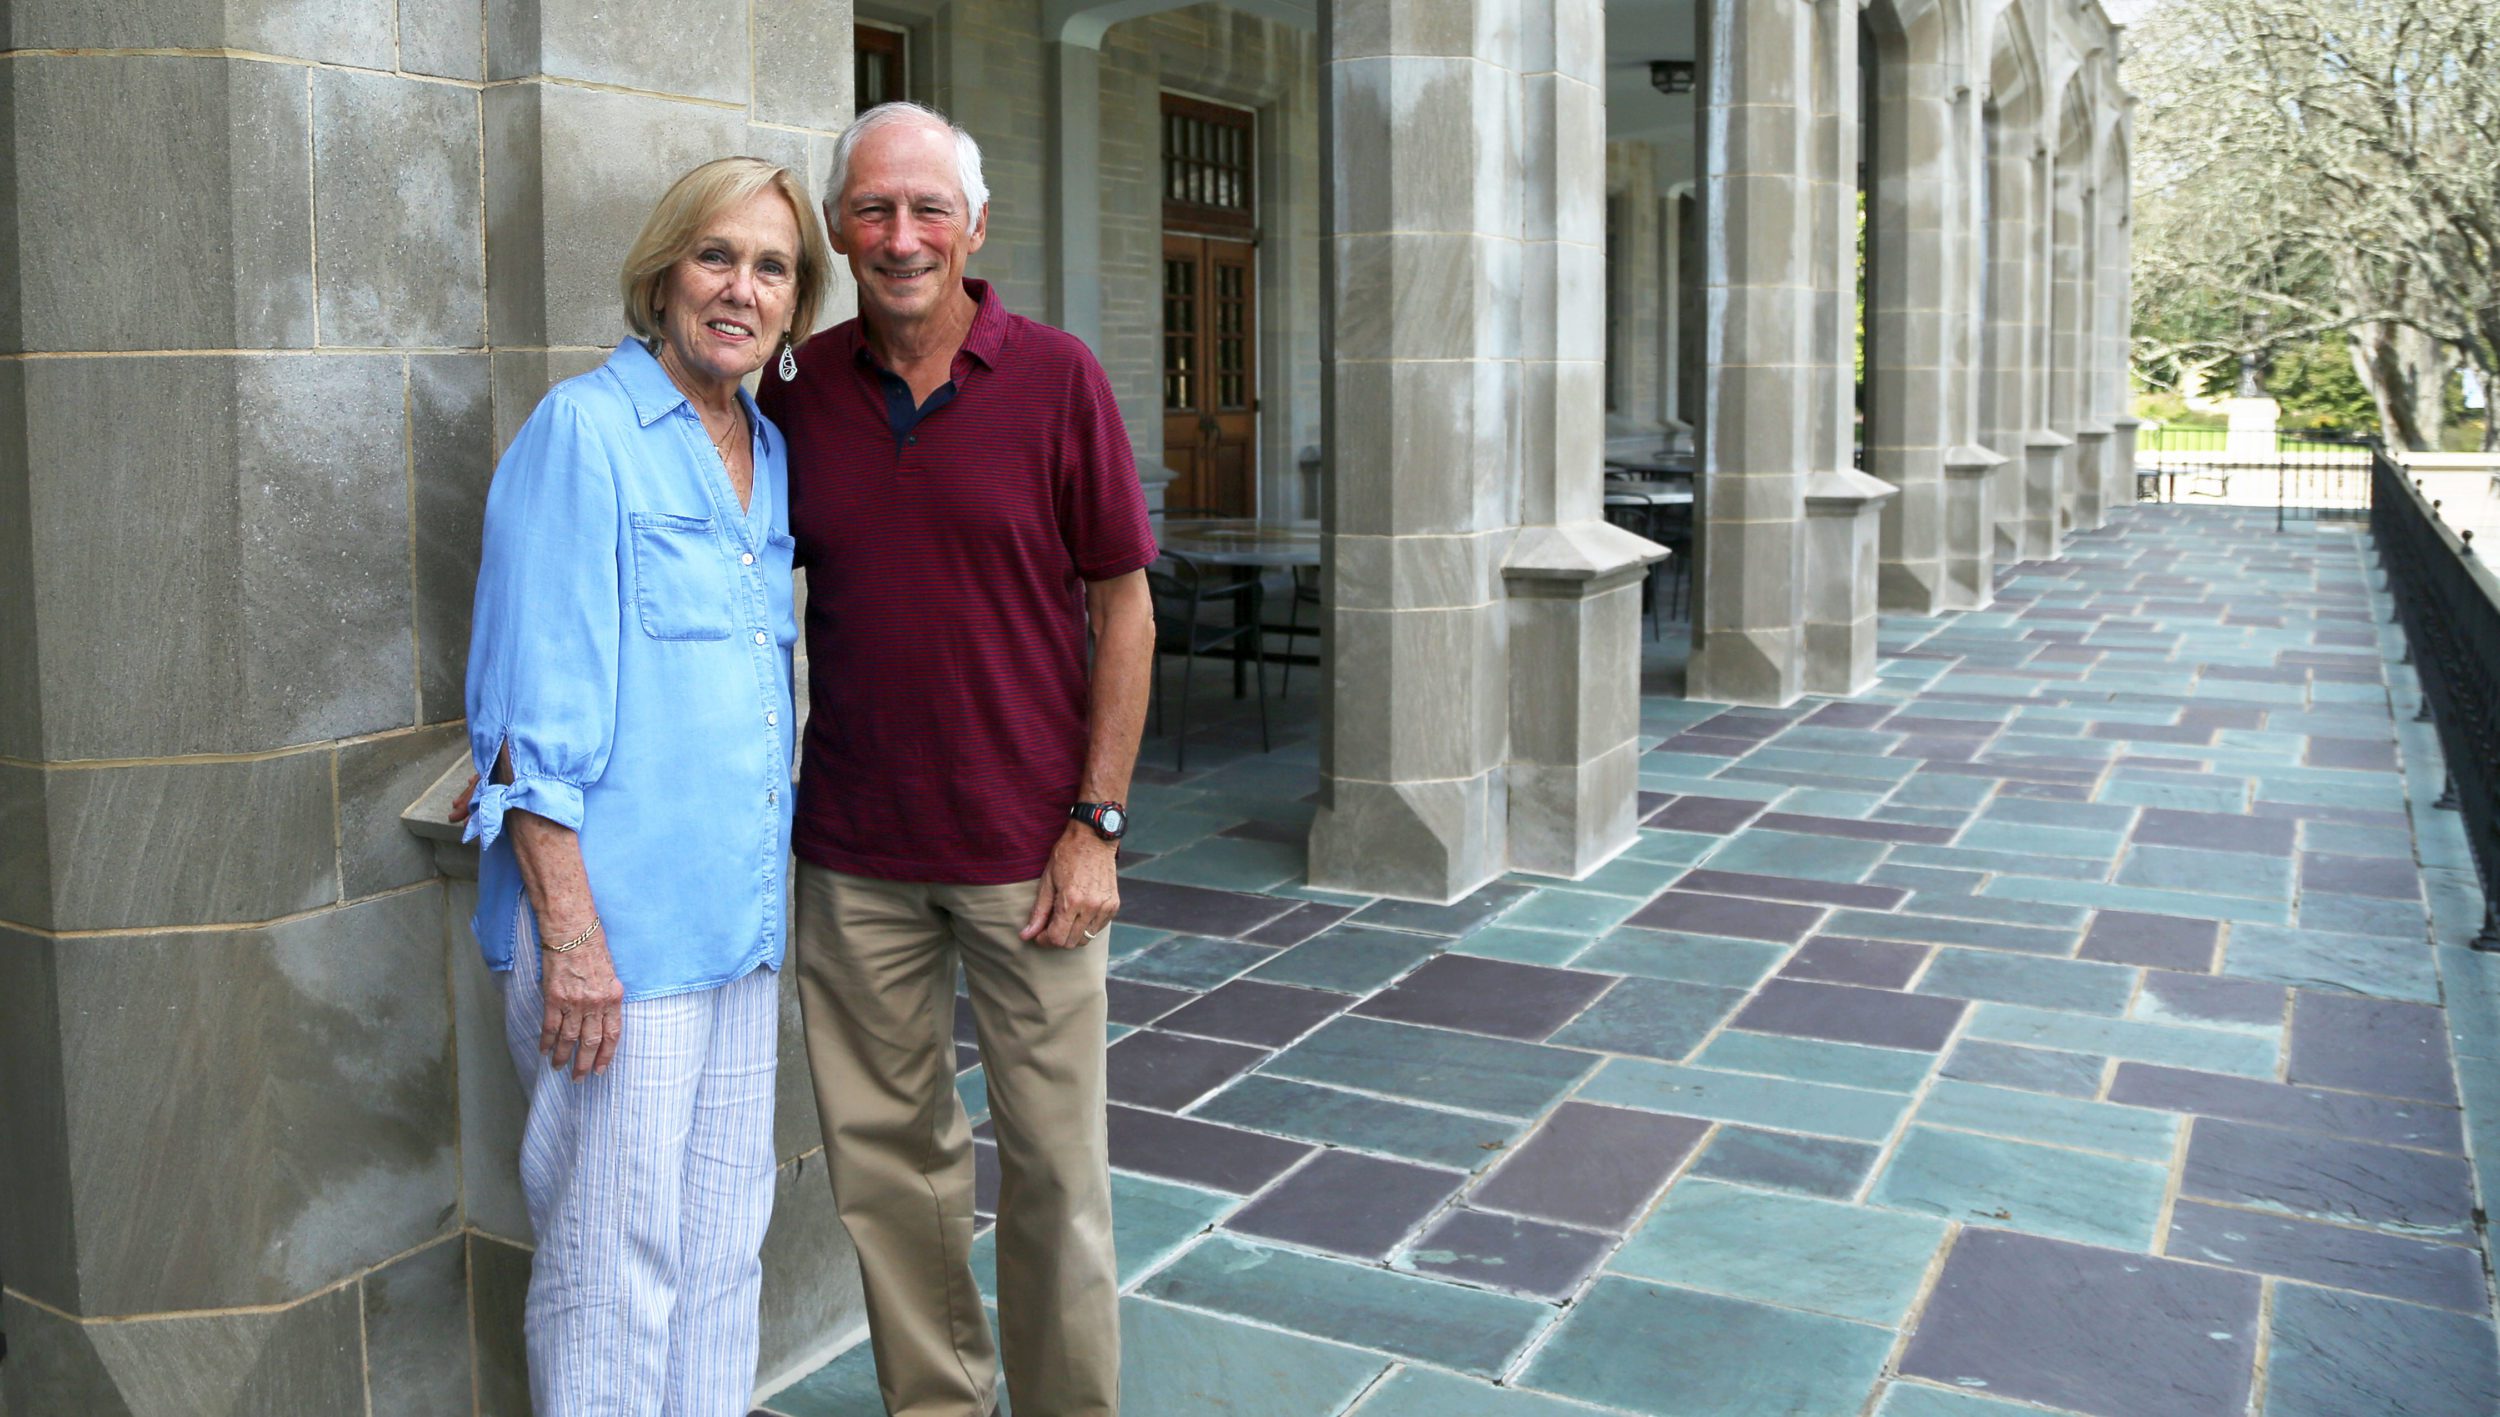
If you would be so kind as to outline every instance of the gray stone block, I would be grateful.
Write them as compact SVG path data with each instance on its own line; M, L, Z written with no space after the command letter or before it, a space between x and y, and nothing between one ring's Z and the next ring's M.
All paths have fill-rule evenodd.
M17 274L21 269L19 240L18 167L12 150L11 160L0 161L0 272L10 273L0 281L0 354L15 354L24 349L20 286ZM9 133L13 145L17 129L16 64L0 64L0 128ZM0 0L0 38L6 35L9 24L9 0ZM0 435L21 429L20 421L0 420ZM0 441L0 447L17 448L16 442Z
M280 1310L83 1325L8 1296L0 1297L0 1322L10 1336L9 1359L0 1369L12 1409L31 1414L72 1414L88 1417L286 1417L364 1411L357 1293L349 1286Z
M774 1212L763 1246L762 1338L758 1366L759 1377L775 1377L811 1359L821 1359L832 1340L855 1329L864 1320L865 1311L855 1252L840 1220L821 1156L783 1164L777 1172Z
M774 1129L776 1156L785 1163L822 1149L824 1143L808 1059L804 1024L798 1000L794 941L792 952L777 980L780 995Z
M341 744L337 751L337 843L341 898L352 900L430 879L436 874L430 844L407 830L399 814L441 775L446 766L465 755L466 735L462 724L452 723Z
M456 1233L367 1275L362 1281L367 1378L371 1417L471 1417L474 1404L471 1384L467 1237Z
M474 1234L468 1237L471 1313L476 1376L476 1417L532 1417L523 1338L523 1323L531 1257L529 1250Z
M540 131L546 88L539 84L510 84L487 89L482 100L488 332L490 344L501 346L537 346L546 344L546 318L544 166ZM498 448L509 438L498 437Z
M399 68L405 72L476 81L484 76L484 12L477 0L398 0Z
M45 213L42 222L20 222L17 273L24 349L41 351L291 347L310 344L313 326L308 107L304 71L293 67L210 58L132 57L38 57L15 60L12 130L19 210Z
M1502 826L1507 818L1507 783L1497 769L1469 779L1420 782L1367 781L1338 777L1326 784L1329 799L1314 819L1309 848L1311 885L1318 888L1447 904L1469 894L1506 868Z
M316 69L313 78L315 228L320 342L333 346L469 347L484 337L484 263L479 148L481 125L479 98L471 90L375 74Z
M43 647L44 733L37 756L51 759L258 751L412 724L404 361L390 356L42 360L25 365L35 559L34 611ZM123 510L112 518L93 514L99 504Z
M339 899L330 754L312 750L272 758L42 770L42 793L52 867L48 891L29 923L57 930L127 929L256 922L296 913Z
M18 47L51 49L228 48L359 67L389 69L394 65L393 0L329 0L314 5L295 0L37 0L17 6L12 41Z
M606 0L536 0L539 69L550 76L642 91L744 105L749 99L749 9L747 0L679 0L664 6L619 7Z
M51 918L51 844L44 772L33 766L0 762L0 839L9 843L9 849L0 855L0 919L46 926Z
M410 360L410 428L414 485L414 585L419 722L438 723L465 716L463 693L485 498L495 462L492 356L482 355L417 355Z
M75 1312L129 1313L284 1303L433 1238L456 1223L459 1197L451 1030L439 961L442 891L423 888L257 930L165 936L88 937L47 942L57 974L78 1281ZM312 1402L285 1411L343 1410Z
M753 24L754 96L750 114L755 121L828 131L845 126L853 113L852 76L853 7L848 0L755 0ZM811 193L818 180L813 169L801 170Z
M491 377L494 445L498 459L509 446L522 423L554 384L602 364L611 351L605 349L579 350L496 352L491 358ZM469 552L473 564L479 548L473 538ZM478 508L481 528L483 500Z
M60 1030L50 951L45 942L30 934L0 928L0 1190L9 1200L0 1210L0 1271L12 1289L63 1309L72 1306L76 1293L75 1254L68 1221L72 1212ZM19 1364L0 1363L2 1381Z
M0 361L0 754L35 759L41 757L41 667L35 614L32 491L27 449L22 361ZM0 233L0 259L6 259L13 237ZM8 212L0 209L0 229L14 230ZM0 85L5 85L12 65L0 63ZM0 279L0 291L14 291L13 280ZM14 165L0 161L0 174Z

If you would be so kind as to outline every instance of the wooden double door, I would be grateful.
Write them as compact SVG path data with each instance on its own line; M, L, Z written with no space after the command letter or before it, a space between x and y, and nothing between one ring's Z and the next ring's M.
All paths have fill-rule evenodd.
M1256 516L1255 246L1247 241L1173 233L1163 239L1163 352L1164 462L1178 474L1164 494L1168 508L1235 517Z

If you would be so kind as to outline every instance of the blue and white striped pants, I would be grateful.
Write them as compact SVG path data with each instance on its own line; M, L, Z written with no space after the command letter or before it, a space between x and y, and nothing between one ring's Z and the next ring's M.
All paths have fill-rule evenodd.
M624 1004L622 1041L607 1072L576 1083L537 1052L543 1011L535 950L527 941L506 982L506 1041L520 1075L528 1109L520 1156L521 1181L538 1242L526 1304L525 1336L534 1411L543 1417L745 1417L758 1362L762 1243L773 1207L775 1162L772 1134L778 1012L777 975L764 967L714 989Z

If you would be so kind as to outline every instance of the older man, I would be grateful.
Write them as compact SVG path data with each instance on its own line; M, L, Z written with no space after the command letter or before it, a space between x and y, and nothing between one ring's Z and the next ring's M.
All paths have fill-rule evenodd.
M991 288L962 274L987 233L987 195L974 140L929 109L890 103L864 113L837 145L826 192L832 242L857 279L862 315L807 342L794 381L768 385L763 404L791 440L792 526L810 583L805 626L811 694L797 813L797 948L811 1062L839 1210L860 1255L880 1387L896 1417L978 1417L993 1410L999 1350L1019 1414L1054 1417L1117 1413L1119 1355L1105 1119L1105 965L1125 796L1144 714L1154 629L1143 569L1157 554L1124 429L1103 370L1079 339L1008 312ZM1003 1341L995 1351L970 1263L974 1202L973 1139L953 1085L957 961L968 983L999 1154L998 1294Z

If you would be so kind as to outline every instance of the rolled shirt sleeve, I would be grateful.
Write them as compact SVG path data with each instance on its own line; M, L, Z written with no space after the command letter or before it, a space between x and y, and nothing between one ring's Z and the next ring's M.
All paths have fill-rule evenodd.
M577 831L583 826L584 789L603 774L615 738L620 630L623 614L619 497L608 453L579 407L559 391L536 408L498 465L487 499L483 548L474 606L466 695L473 760L482 779L465 837L491 847L503 829L505 813L517 807ZM497 755L508 747L513 781L492 782Z

